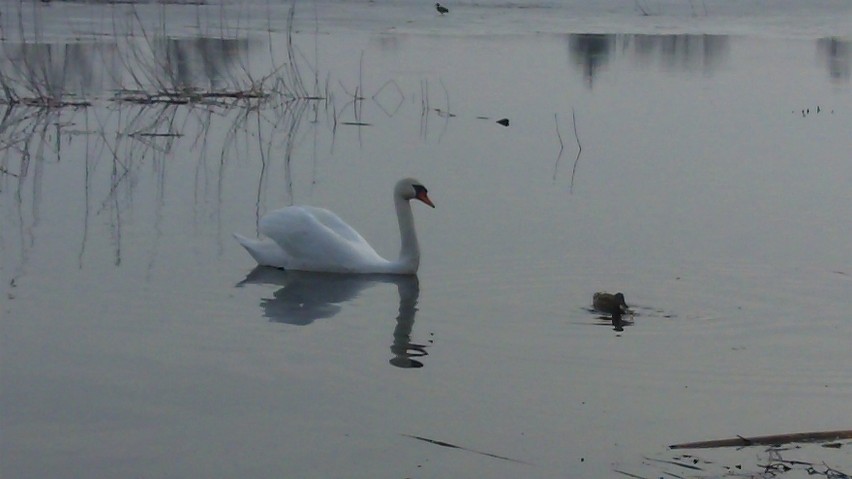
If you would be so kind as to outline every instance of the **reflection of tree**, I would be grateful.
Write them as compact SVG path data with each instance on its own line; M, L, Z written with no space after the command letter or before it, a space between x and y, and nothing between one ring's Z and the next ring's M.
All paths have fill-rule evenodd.
M160 37L153 42L154 56L160 60L158 64L163 70L163 74L170 79L169 84L173 86L188 87L198 87L216 89L233 85L236 68L247 55L250 45L247 38L192 37L184 38Z
M569 55L573 63L581 67L583 75L588 84L589 88L593 87L594 78L600 68L607 64L615 44L615 35L605 34L570 34L568 38Z
M258 83L246 69L246 62L252 42L247 38L196 37L188 38L156 37L150 42L129 41L119 46L115 41L54 43L34 42L18 44L5 44L0 54L0 86L2 90L0 101L10 104L40 105L53 107L68 106L70 97L79 100L119 89L126 89L161 92L168 91L212 91L235 90L242 92L256 88Z
M852 73L852 42L839 39L835 37L830 37L817 40L817 52L825 61L828 72L831 79L848 82Z
M15 103L24 98L49 98L57 102L68 95L80 97L115 87L112 82L118 77L116 66L117 45L113 42L79 42L57 43L32 42L20 44L5 44L0 62L0 83L3 87L6 103Z
M657 63L667 70L700 71L704 73L710 73L718 67L727 57L730 47L729 37L725 35L629 35L624 38L625 45L632 45L634 54L638 63L643 64Z
M114 41L53 43L33 42L18 44L6 44L0 54L0 85L5 103L54 107L75 106L84 98L100 95L104 92L131 87L135 90L176 91L199 91L237 89L241 91L248 85L256 87L250 73L245 70L245 59L249 57L251 42L246 38L193 37L187 38L156 37L150 43L129 41L120 46Z
M620 52L622 56L634 59L641 65L657 65L667 70L676 69L687 71L699 71L709 74L726 60L729 50L729 37L725 35L637 35L591 34L573 34L568 36L569 52L572 63L579 66L589 87L593 87L595 77L603 67L611 61L613 53Z

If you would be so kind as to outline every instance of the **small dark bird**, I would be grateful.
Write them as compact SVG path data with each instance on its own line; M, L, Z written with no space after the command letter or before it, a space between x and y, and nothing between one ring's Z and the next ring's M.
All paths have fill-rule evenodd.
M449 12L448 8L447 8L443 6L439 3L436 3L435 6L436 6L436 10L442 15Z
M613 320L620 320L623 314L630 314L630 311L622 293L616 293L596 292L593 296L593 306L595 310L603 313L612 315Z

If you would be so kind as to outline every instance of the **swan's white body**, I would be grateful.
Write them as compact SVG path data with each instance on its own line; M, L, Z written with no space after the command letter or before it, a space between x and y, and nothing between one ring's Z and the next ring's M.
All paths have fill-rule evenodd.
M420 254L410 202L411 199L417 199L433 207L426 190L417 180L406 178L398 182L394 190L394 201L400 229L401 245L399 260L393 261L382 258L361 235L331 211L322 208L307 206L293 206L269 212L260 219L259 230L267 238L259 240L253 240L234 233L234 236L260 265L276 267L289 270L341 273L366 273L415 274L419 268Z

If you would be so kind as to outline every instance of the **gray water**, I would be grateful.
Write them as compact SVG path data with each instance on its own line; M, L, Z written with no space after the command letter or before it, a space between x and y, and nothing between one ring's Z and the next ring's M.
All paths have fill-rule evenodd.
M228 29L204 26L221 7L125 7L76 6L89 27L71 39L57 27L75 6L38 10L44 29L31 42L5 28L4 79L24 94L39 85L92 105L49 110L18 106L5 111L0 162L0 238L2 289L0 364L0 476L5 477L614 477L621 471L652 478L667 473L717 478L737 463L757 473L760 450L696 452L701 472L658 461L681 460L667 445L705 439L849 428L852 245L850 239L852 91L848 35L688 33L629 33L631 17L622 16L611 32L532 33L551 9L514 9L499 34L458 34L459 14L443 18L403 4L413 19L395 31L364 21L343 27L308 7L297 9L296 29L288 31L286 6L224 19ZM391 199L392 183L411 174L425 183L437 209L413 205L423 256L418 278L292 274L258 267L230 234L254 235L262 213L288 204L315 204L335 210L386 256L394 257L399 243ZM130 87L180 85L220 91L236 91L254 82L276 93L269 100L241 103L223 99L188 105L128 102ZM589 310L594 291L623 291L636 314L623 329ZM803 459L852 470L849 444L839 449L803 448ZM295 77L313 100L284 101ZM368 19L373 4L345 4ZM296 63L287 60L287 32L293 36Z

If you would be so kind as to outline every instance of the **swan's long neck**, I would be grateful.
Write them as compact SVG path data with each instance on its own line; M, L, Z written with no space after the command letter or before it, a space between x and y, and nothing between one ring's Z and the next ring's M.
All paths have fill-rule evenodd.
M396 195L394 199L399 225L401 242L401 246L398 264L409 273L416 273L419 266L420 256L419 246L416 234L412 209L409 201Z

